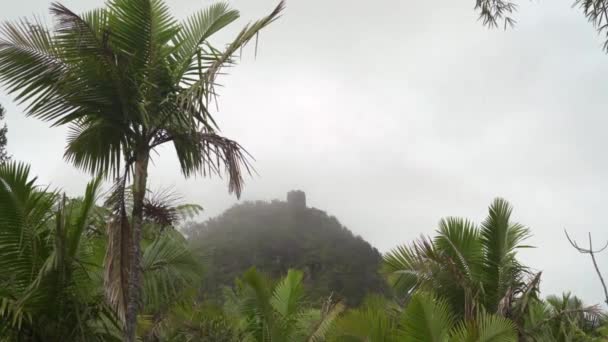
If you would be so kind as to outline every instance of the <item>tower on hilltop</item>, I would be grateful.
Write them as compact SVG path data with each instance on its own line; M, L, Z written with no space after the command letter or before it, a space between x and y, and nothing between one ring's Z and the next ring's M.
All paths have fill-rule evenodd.
M306 209L306 193L300 190L294 190L287 193L287 203L288 203L290 207L297 209Z

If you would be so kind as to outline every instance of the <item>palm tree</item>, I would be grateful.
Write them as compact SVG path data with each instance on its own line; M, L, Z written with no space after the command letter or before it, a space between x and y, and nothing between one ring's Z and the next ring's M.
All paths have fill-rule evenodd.
M217 134L217 126L208 109L210 103L216 95L214 85L222 67L233 63L235 54L265 27L278 18L284 7L283 1L266 17L244 28L225 49L217 49L208 42L211 36L237 19L240 14L223 3L215 4L193 15L183 23L177 23L162 0L110 0L106 7L79 15L59 3L54 3L50 10L56 21L56 28L52 31L37 21L6 22L0 28L0 80L19 103L27 103L27 114L54 124L71 126L64 157L78 167L96 174L106 174L119 180L117 189L124 190L127 179L132 179L133 205L129 221L123 204L117 209L118 216L110 230L112 254L105 266L121 272L107 272L119 278L106 280L110 285L108 296L117 310L125 316L127 341L133 341L140 298L140 247L144 202L151 151L166 143L173 143L183 175L219 173L224 165L229 179L229 190L239 195L243 186L242 167L249 169L248 159L239 144Z
M605 316L597 305L589 306L585 306L579 298L568 293L565 293L560 296L550 296L543 300L535 301L530 307L524 318L522 341L554 341L558 342L579 341L587 341L604 340L608 335L602 333L601 326L605 324Z
M458 320L457 316L453 313L447 301L432 294L420 291L411 297L405 309L401 310L396 304L379 297L368 298L363 307L346 312L342 317L338 319L329 335L329 341L340 342L388 342L393 341L422 342L517 342L516 326L507 318L480 312L471 320Z
M98 253L100 239L94 237L95 233L91 225L99 213L95 205L101 179L97 179L87 185L85 196L81 199L70 199L36 185L36 178L31 177L29 166L14 162L10 162L0 166L0 336L2 341L39 341L58 340L83 341L119 341L121 331L116 317L110 307L103 303L102 254Z
M122 329L114 312L103 300L103 270L104 250L108 240L103 232L109 209L95 205L100 189L101 177L88 184L84 198L72 199L38 186L27 165L11 162L0 166L0 336L2 341L27 340L35 341L52 340L89 341L93 339L103 341L119 340ZM155 315L193 289L200 281L201 268L183 236L173 228L179 223L180 218L197 211L200 207L192 205L176 205L162 196L150 196L145 200L146 213L144 220L147 233L143 243L143 299L146 315ZM170 225L159 225L157 221L170 222Z
M241 340L246 341L266 342L297 341L319 342L323 340L333 322L344 307L341 303L325 305L322 310L311 309L304 305L304 290L302 282L303 273L299 271L289 270L285 277L275 284L252 267L237 281L235 290L227 290L226 297L226 315L236 318L239 323L237 325L244 336Z
M537 276L528 282L529 270L516 260L516 250L527 247L521 243L529 236L529 229L510 220L512 208L504 199L496 199L489 208L489 214L480 227L465 219L449 218L441 220L435 239L423 238L409 246L401 246L385 255L382 270L397 293L402 296L407 296L418 290L431 291L446 299L459 316L469 320L474 318L478 312L485 311L508 316L515 297L529 292L538 283Z
M428 293L421 292L414 295L404 311L402 337L401 341L410 342L442 342L446 341L461 342L517 342L517 334L515 326L509 319L495 315L491 315L480 311L476 314L475 318L459 321L455 319L447 301Z

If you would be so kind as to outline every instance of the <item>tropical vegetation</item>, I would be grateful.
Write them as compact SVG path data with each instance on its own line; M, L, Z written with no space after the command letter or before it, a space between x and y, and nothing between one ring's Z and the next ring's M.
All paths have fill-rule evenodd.
M522 263L517 252L526 247L532 230L512 220L513 207L504 199L493 200L481 225L464 218L449 217L440 221L434 237L425 236L397 247L383 255L319 209L295 208L282 202L243 204L206 223L189 223L203 208L182 202L172 191L150 192L147 171L161 145L172 144L183 175L227 175L228 191L240 196L251 158L239 143L221 135L210 109L216 97L217 79L225 67L233 65L240 50L280 16L285 6L282 1L266 16L246 26L223 47L214 46L209 39L236 21L240 14L225 3L216 3L180 22L172 17L163 0L108 0L105 7L79 14L56 2L50 8L55 23L51 29L38 19L4 23L0 28L0 82L14 99L25 106L27 115L70 129L64 159L93 175L82 196L75 198L37 180L26 163L8 160L6 126L0 127L0 341L252 341L259 342L308 341L413 342L608 341L608 323L604 312L597 305L587 305L570 293L543 298L540 293L541 273ZM506 0L475 0L485 25L496 26L500 20L511 26L516 4ZM608 14L605 0L576 0L598 31L606 35ZM578 250L591 255L597 270L593 248L583 249L571 241Z
M58 126L67 124L70 128L64 158L79 168L114 179L116 192L124 193L131 179L132 207L128 215L124 204L117 203L113 224L108 230L110 240L106 290L110 303L126 322L126 336L130 342L135 339L135 324L140 307L141 267L141 247L145 196L148 182L148 167L152 152L164 144L172 144L184 175L218 173L225 166L229 181L229 191L240 195L243 181L242 174L249 164L245 154L239 144L217 134L218 128L208 108L215 95L215 82L222 68L234 63L234 55L264 28L279 16L284 6L282 2L266 17L243 28L225 48L217 48L210 44L209 38L236 20L240 14L225 3L214 4L180 23L170 15L168 8L162 0L109 0L106 7L79 15L57 2L49 9L55 20L55 29L49 29L40 21L5 22L0 30L0 81L19 103L27 103L27 114ZM122 193L115 198L125 198Z
M254 268L247 270L230 286L225 286L221 300L208 301L203 292L205 260L177 229L200 210L199 206L181 203L169 191L146 195L144 202L142 252L142 308L137 321L137 337L143 341L495 341L601 341L608 337L604 313L596 306L585 306L580 299L568 293L543 299L539 294L540 273L535 273L517 260L517 249L530 247L524 244L531 230L511 220L512 208L505 200L496 199L489 208L488 216L479 226L463 218L441 219L435 238L424 238L396 248L385 255L380 271L386 277L390 292L368 295L361 305L353 306L331 294L321 301L312 299L305 285L304 272L291 269L276 281ZM8 162L0 166L0 314L1 341L41 341L65 339L73 341L105 341L122 340L126 328L121 314L107 298L107 260L112 242L107 231L115 214L116 192L111 189L102 197L102 177L97 177L87 185L83 197L71 198L46 186L41 186L24 163ZM129 208L133 206L132 194L122 200Z
M69 198L64 194L39 185L26 164L10 162L0 166L0 267L0 330L2 338L9 341L43 341L67 339L73 341L90 341L93 337L100 341L121 340L122 326L119 315L104 298L104 260L109 241L104 231L112 214L110 208L97 205L100 195L102 179L96 178L86 186L84 197L78 198ZM163 210L178 214L191 210L190 206L162 207L147 199L145 204L149 209L144 217L146 233L142 244L143 254L142 270L144 281L144 301L146 313L157 314L165 303L178 297L188 285L200 279L200 265L189 251L185 239L171 227L179 221L172 221L170 227L157 224L158 219L167 217Z

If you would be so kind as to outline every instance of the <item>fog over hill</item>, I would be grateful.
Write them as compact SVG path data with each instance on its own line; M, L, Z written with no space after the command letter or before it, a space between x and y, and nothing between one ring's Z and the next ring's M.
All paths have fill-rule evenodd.
M331 295L336 299L346 299L349 304L357 305L366 294L385 291L384 281L378 274L381 257L380 253L360 236L356 236L335 218L324 211L306 206L306 194L301 191L292 191L287 194L287 201L276 200L269 202L259 201L242 203L234 206L219 216L199 224L191 224L185 229L195 249L207 266L204 281L205 293L217 296L223 286L229 286L234 283L234 279L253 266L277 279L291 268L304 270L306 284L310 291L310 301L317 302Z

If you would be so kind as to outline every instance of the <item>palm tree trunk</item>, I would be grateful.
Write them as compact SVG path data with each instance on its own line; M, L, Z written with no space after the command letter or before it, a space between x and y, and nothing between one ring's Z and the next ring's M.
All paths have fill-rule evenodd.
M127 309L125 319L125 341L130 342L134 342L136 337L137 318L140 302L141 282L141 267L140 263L141 257L141 240L143 221L143 207L146 190L147 180L147 172L149 157L149 153L147 149L143 149L136 154L133 183L132 235L132 242L130 250L130 258L131 262L130 266Z

